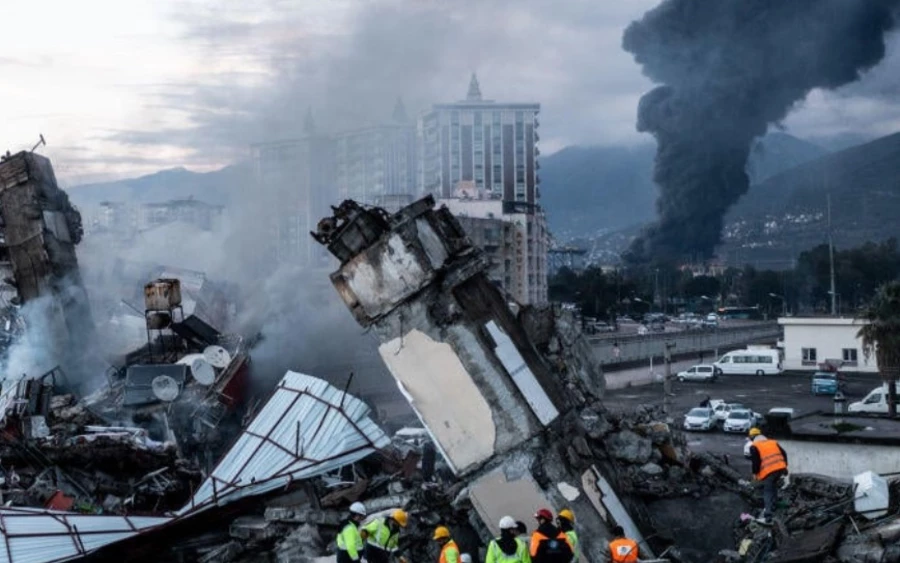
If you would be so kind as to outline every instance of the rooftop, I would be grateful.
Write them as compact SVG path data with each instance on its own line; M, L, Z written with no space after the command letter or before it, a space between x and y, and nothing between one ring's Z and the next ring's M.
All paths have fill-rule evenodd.
M778 324L785 326L860 326L867 323L864 320L851 317L779 317Z

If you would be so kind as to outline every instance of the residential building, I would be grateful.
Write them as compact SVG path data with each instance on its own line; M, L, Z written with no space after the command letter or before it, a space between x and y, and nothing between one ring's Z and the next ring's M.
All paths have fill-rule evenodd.
M458 219L474 244L484 251L490 263L489 277L514 299L521 304L542 304L548 301L547 261L549 241L545 215L539 207L502 201L476 189L471 185L458 188L453 197L439 200L439 204L445 205Z
M377 204L385 199L392 201L396 198L413 200L417 194L416 175L416 123L408 118L402 101L398 100L394 110L391 123L335 134L335 173L336 187L341 199L351 199L364 204Z
M137 230L144 230L175 222L183 222L207 231L214 230L218 225L223 215L224 210L223 206L211 204L192 198L157 203L149 203L141 204L137 209Z
M791 371L815 371L826 363L841 366L841 371L878 372L875 354L866 355L858 332L865 322L858 319L829 317L782 317L777 320L784 330L784 369Z
M267 218L251 228L268 228L271 245L262 251L266 259L312 266L326 265L328 258L325 252L312 238L309 233L316 230L317 220L329 213L329 205L338 203L340 199L334 187L334 143L332 139L317 132L311 117L308 113L303 136L297 139L260 143L251 146L257 195L253 203L266 214Z
M473 183L476 189L487 191L491 196L507 202L519 202L536 205L539 199L538 156L538 118L540 103L503 103L483 99L477 79L473 73L465 100L453 103L436 104L420 118L418 124L420 147L420 193L432 193L437 198L451 198L460 183Z

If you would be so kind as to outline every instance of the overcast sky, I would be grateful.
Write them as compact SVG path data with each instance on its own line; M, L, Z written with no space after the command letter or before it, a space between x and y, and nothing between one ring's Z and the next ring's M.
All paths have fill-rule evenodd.
M464 98L470 72L476 70L486 99L541 102L541 145L544 155L570 144L612 145L648 142L634 130L637 99L651 86L620 46L623 27L657 4L658 0L523 0L511 1L471 0L188 0L36 0L8 3L3 9L4 31L0 38L0 128L3 151L30 148L42 132L50 145L41 151L50 156L64 186L90 180L128 177L180 165L197 170L215 169L245 156L251 142L296 135L308 107L323 130L365 125L389 118L397 96L402 96L411 115L435 102ZM833 93L814 92L784 123L788 132L810 139L850 134L871 137L900 131L900 40L892 36L887 59L860 83Z

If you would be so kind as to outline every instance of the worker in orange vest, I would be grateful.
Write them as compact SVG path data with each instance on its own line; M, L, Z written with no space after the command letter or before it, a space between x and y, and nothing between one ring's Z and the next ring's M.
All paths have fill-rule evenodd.
M529 549L530 555L533 563L570 563L575 554L567 534L554 525L554 518L552 512L546 508L542 508L534 514L538 524L537 528L532 534Z
M451 537L449 529L444 526L438 526L435 530L433 538L441 547L439 563L460 563L460 552L458 547Z
M639 548L637 542L629 538L625 537L624 529L617 525L612 530L613 539L609 542L610 554L610 563L637 563L639 560Z
M754 479L763 483L764 510L763 517L764 521L769 522L772 517L777 499L778 485L780 480L788 474L787 454L776 441L766 438L759 429L755 427L750 429L748 436L752 441L750 449L752 468Z

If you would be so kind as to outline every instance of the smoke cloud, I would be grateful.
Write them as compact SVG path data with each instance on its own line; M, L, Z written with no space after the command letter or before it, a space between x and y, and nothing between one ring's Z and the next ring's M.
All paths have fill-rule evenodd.
M661 191L657 204L659 220L635 240L625 257L633 262L677 260L691 254L710 258L721 237L724 213L748 190L747 159L754 139L765 134L769 125L777 124L814 89L833 89L859 80L861 73L877 64L885 56L885 34L894 27L898 0L869 0L862 2L839 0L667 0L625 29L622 47L633 55L647 77L660 85L643 96L638 107L637 130L653 134L659 144L653 176Z

